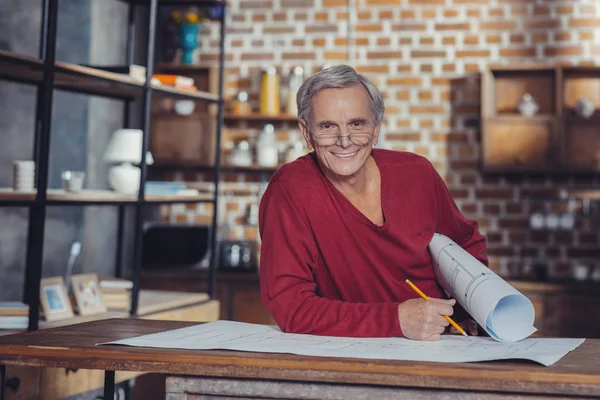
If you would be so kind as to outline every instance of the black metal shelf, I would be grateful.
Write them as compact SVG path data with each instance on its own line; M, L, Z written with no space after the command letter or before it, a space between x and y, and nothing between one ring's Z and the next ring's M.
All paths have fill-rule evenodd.
M127 100L143 97L145 91L145 84L125 74L121 74L104 70L100 68L95 68L57 61L51 68L54 73L54 87L61 90ZM0 50L0 78L9 80L38 85L43 82L45 66L41 60L11 52ZM210 93L201 91L194 92L176 89L169 86L151 83L150 87L155 95L175 98L219 103L219 96Z
M213 219L210 236L211 256L209 272L209 299L214 299L217 261L217 219L219 204L214 194L207 194L188 196L149 196L144 193L148 167L144 162L140 166L140 188L136 195L124 197L108 191L84 191L76 193L67 193L48 188L48 178L50 147L52 107L55 89L125 100L124 105L124 120L127 129L129 121L130 100L141 99L141 111L139 127L142 131L142 155L148 151L148 134L150 125L152 97L163 96L214 103L218 106L215 144L214 193L219 193L220 167L220 146L224 112L223 91L225 57L224 53L226 28L225 2L212 0L122 0L128 3L126 65L134 64L134 33L136 22L135 5L148 5L147 28L145 50L146 75L142 82L126 74L121 74L98 68L56 61L56 44L59 0L42 0L41 31L39 58L8 51L0 50L0 79L35 85L37 95L35 113L34 159L36 167L36 186L39 192L16 193L0 188L0 206L13 207L27 207L29 214L25 271L24 300L29 306L29 330L37 330L39 326L40 290L42 274L45 237L46 209L51 206L94 205L117 206L119 215L118 220L115 274L122 277L121 260L122 256L125 206L134 205L133 258L130 271L133 283L130 315L136 316L138 312L142 258L144 207L149 205L187 203L213 203ZM217 95L201 91L191 92L151 83L154 66L155 37L157 29L159 5L181 5L222 6L218 16L210 21L220 22L219 52L219 79Z

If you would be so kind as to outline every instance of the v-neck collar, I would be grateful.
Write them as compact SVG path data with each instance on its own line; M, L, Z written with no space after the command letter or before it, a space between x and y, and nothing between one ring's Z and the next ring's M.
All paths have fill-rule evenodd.
M380 174L380 191L381 205L384 222L381 226L374 223L357 208L346 197L340 190L335 187L322 170L315 155L313 157L318 169L327 183L334 195L340 202L343 208L351 214L355 218L372 229L379 231L387 230L390 224L390 216L388 212L387 201L388 197L386 189L388 185L386 185L387 177L383 169L377 161L377 149L371 149L371 155Z

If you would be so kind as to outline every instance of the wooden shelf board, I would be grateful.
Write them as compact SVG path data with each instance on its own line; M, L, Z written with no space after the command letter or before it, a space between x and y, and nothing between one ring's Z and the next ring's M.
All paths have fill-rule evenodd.
M209 165L186 161L176 160L155 160L152 166L148 167L155 170L189 170L201 172L209 172L213 171L214 167L213 165ZM221 171L225 173L273 173L281 166L273 167L265 167L256 165L245 167L241 166L221 165Z
M30 201L34 200L36 195L36 191L32 191L20 192L15 191L11 188L0 188L0 201L5 200L9 200L24 201L22 200Z
M498 114L491 116L485 116L483 119L486 121L512 122L524 122L545 121L549 122L553 121L557 118L552 115L537 115L529 117L516 114Z
M108 190L101 190L85 189L79 192L66 192L60 189L49 189L47 193L47 200L51 201L70 202L93 202L106 203L129 202L137 202L137 195L124 195ZM209 194L201 193L197 195L146 195L145 202L171 202L184 201L188 202L195 201L210 201L214 198ZM31 201L35 200L36 192L16 192L9 188L0 188L0 201L4 200L21 201Z
M204 293L175 292L152 290L140 290L139 296L138 315L143 316L188 307L200 303L210 300L208 294ZM71 318L55 321L50 321L40 320L39 325L40 329L45 329L105 319L114 318L129 318L129 312L123 311L110 311L108 312L85 316L77 315Z
M26 329L19 330L17 329L0 329L0 336L6 336L10 335L15 334L26 332Z
M224 120L239 121L280 121L297 122L297 115L286 114L270 115L257 113L247 114L240 114L240 115L228 113L224 115Z
M145 84L127 75L65 62L57 61L55 65L55 88L63 90L93 94L103 96L119 98L129 98L142 97ZM0 50L0 75L10 79L20 80L38 84L42 82L44 66L42 60L6 51ZM151 84L156 95L183 98L185 99L218 102L219 96L202 91L192 92L186 91L159 84Z

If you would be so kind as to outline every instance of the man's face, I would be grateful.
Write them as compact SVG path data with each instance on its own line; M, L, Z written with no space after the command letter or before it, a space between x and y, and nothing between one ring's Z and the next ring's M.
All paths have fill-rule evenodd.
M377 143L381 122L375 125L373 121L374 117L370 106L370 98L365 88L361 85L357 85L347 88L334 88L321 90L312 100L313 121L312 126L307 126L301 121L300 126L309 147L313 148L318 159L326 174L341 177L352 176L362 169L371 152L372 147ZM336 134L346 135L360 132L364 132L374 136L363 145L357 143L356 138L352 141L347 136L343 136L333 144L322 144L324 135L332 136ZM354 138L362 135L356 134Z

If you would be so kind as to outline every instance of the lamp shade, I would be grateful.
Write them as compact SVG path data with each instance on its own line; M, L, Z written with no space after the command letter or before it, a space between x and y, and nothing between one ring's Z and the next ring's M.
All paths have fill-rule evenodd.
M114 132L111 138L104 155L104 159L109 162L121 163L126 162L137 164L141 163L143 131L142 130L136 129L120 129Z

